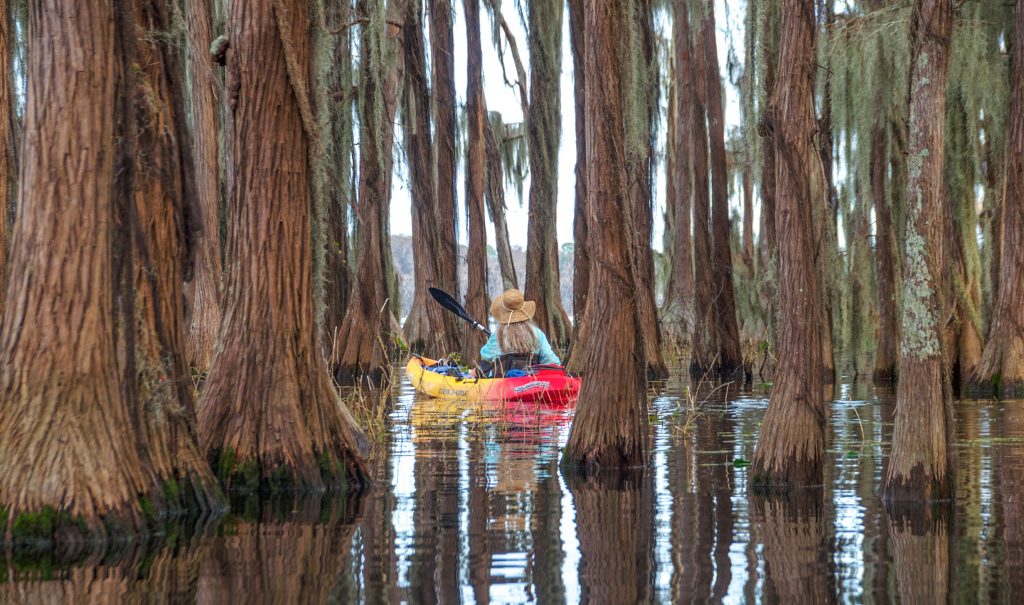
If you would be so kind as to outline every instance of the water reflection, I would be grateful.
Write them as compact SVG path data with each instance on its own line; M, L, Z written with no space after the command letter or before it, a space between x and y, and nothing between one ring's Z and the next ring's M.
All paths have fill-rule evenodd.
M764 567L764 595L766 602L801 603L830 603L836 600L833 576L831 569L834 545L826 525L823 489L795 490L784 497L754 497L751 524L763 547Z
M557 460L568 433L571 409L493 408L417 399L408 385L401 386L389 411L391 427L380 455L372 461L375 483L366 494L235 502L231 514L212 523L184 527L140 545L108 545L99 552L7 553L0 580L1 602L79 602L284 603L404 603L879 602L1022 602L1024 595L1024 402L961 402L957 404L957 499L954 507L893 511L884 507L877 495L892 432L893 394L864 384L841 384L831 405L825 487L769 499L748 496L746 460L751 459L768 394L702 386L693 398L703 402L696 418L685 414L688 382L678 379L659 385L652 406L651 460L646 472L609 474L586 478L560 471Z
M283 498L261 503L252 500L233 504L234 513L219 524L216 537L206 539L211 545L199 569L196 594L196 603L323 603L333 598L349 603L356 590L347 571L352 539L358 519L361 496L348 497L303 497Z

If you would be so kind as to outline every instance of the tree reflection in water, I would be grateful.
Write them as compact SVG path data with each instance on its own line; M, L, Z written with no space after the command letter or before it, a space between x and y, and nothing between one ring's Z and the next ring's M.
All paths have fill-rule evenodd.
M750 459L766 402L763 394L700 391L700 416L683 431L676 416L685 384L666 383L652 402L652 455L645 469L586 478L558 470L560 448L565 442L571 409L493 408L416 399L404 385L389 412L391 425L371 466L375 482L366 495L236 501L230 513L211 522L176 526L167 533L131 544L88 545L55 553L8 548L0 573L0 603L106 602L245 603L481 603L892 602L1023 602L1024 581L1024 402L957 402L957 498L952 509L892 510L878 497L878 487L892 435L893 395L866 385L843 385L830 405L829 460L823 488L768 498L750 495L744 459Z
M652 555L652 489L650 474L634 469L627 469L619 471L603 471L593 476L583 476L568 471L564 478L572 496L576 511L576 525L580 551L579 575L581 603L645 603L653 600L653 583L654 563Z
M261 503L254 498L234 505L239 512L225 520L218 529L219 535L199 571L196 603L234 603L325 602L337 583L339 570L347 569L352 537L359 517L362 496L357 494L347 498L315 497L289 497Z
M131 544L83 545L83 549L44 554L9 551L3 581L0 585L0 602L23 603L293 603L352 602L357 589L349 573L352 537L358 523L362 494L304 497L285 497L262 503L254 497L233 502L232 511L220 519L195 521L170 528L167 534Z
M765 599L769 602L796 603L835 603L833 576L827 572L832 554L823 505L823 489L796 490L781 497L753 497L753 523L758 525L758 533L763 541L765 568Z
M950 512L948 504L939 503L934 506L887 506L889 514L888 531L895 575L896 590L903 603L940 603L949 602L951 593L950 554Z

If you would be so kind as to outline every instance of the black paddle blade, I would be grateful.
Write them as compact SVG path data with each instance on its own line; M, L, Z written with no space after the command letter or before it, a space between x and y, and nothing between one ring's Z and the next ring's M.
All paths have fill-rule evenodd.
M446 292L437 288L429 287L428 291L432 298L436 301L443 307L460 317L469 320L468 314L460 303L456 299Z
M432 298L444 308L457 316L473 325L477 329L489 335L491 334L486 328L471 317L469 315L464 308L456 299L446 292L437 288L429 287L428 291Z

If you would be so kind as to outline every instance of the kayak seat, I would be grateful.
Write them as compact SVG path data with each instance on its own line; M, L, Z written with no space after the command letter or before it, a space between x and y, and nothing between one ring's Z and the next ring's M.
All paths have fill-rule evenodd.
M531 366L533 366L536 360L535 354L514 354L505 354L498 357L491 363L480 361L480 368L484 371L486 376L493 378L514 377L520 377L528 375L532 373Z

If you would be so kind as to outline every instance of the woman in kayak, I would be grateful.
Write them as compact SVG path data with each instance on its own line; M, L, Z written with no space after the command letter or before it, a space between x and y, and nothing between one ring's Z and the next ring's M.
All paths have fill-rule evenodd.
M506 371L520 364L529 365L533 363L560 365L560 360L553 350L545 334L532 320L536 310L536 303L532 301L525 301L522 293L516 289L510 289L494 299L489 310L498 322L498 330L491 335L480 351L481 360L490 364L507 359L513 363L498 363Z

